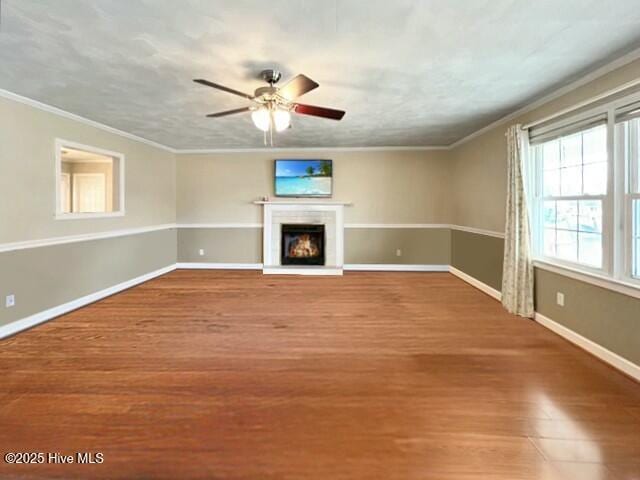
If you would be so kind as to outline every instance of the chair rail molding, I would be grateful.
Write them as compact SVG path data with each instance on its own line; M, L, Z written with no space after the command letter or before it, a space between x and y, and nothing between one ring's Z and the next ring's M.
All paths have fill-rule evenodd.
M176 228L176 224L162 224L158 225L122 229L110 230L100 232L72 235L47 238L0 244L0 253L26 249L73 243L139 234Z

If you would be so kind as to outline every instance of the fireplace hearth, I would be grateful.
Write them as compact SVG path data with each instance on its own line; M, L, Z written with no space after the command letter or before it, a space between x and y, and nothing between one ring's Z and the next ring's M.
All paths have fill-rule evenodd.
M321 224L281 224L281 265L325 265L325 226Z

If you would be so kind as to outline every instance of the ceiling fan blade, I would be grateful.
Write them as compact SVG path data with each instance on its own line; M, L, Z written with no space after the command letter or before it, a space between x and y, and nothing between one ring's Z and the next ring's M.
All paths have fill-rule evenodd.
M206 115L207 117L212 118L216 118L235 114L247 112L251 110L250 107L245 107L241 108L225 111L210 114Z
M204 79L194 79L193 81L200 84L207 86L233 94L251 100L255 99L253 96L215 83L209 81Z
M285 85L279 89L278 94L286 100L291 101L298 97L299 97L318 87L320 85L305 75L300 74L293 78Z
M329 108L310 105L295 103L293 109L294 112L299 114L315 116L330 119L337 120L341 120L344 116L346 112L341 110L333 109Z

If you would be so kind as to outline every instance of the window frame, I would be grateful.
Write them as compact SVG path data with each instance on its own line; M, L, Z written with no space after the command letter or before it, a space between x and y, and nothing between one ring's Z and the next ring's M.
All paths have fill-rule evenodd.
M625 277L633 282L640 284L640 271L638 276L633 276L635 237L634 226L633 207L634 201L640 202L640 176L638 171L640 168L640 120L633 125L628 125L633 129L630 133L628 129L625 132L622 141L618 141L620 147L627 147L631 144L631 150L618 148L616 153L619 157L627 173L623 192L622 207L624 214L623 232L624 236L624 244L625 258L629 260L624 262L624 269ZM630 135L635 142L629 142ZM621 133L616 130L618 136ZM640 225L636 226L640 229Z
M602 199L602 248L602 269L550 256L544 255L544 230L541 217L545 198L543 192L543 164L536 148L538 144L529 146L527 159L528 165L525 170L530 176L528 183L531 196L530 214L532 226L532 255L534 262L543 268L552 269L556 267L578 275L583 275L618 286L629 287L635 290L640 288L640 278L633 277L633 200L640 200L640 179L637 170L640 165L633 165L633 157L622 150L628 140L620 140L615 116L616 110L640 100L640 91L608 102L555 122L558 128L600 114L606 114L607 141L607 192L603 195L556 196L555 200L590 199ZM635 162L640 162L636 154ZM637 194L632 190L635 186Z
M611 166L609 161L607 162L608 174L607 191L603 194L595 195L591 194L583 195L562 195L544 196L543 173L544 169L542 159L538 152L538 147L547 142L530 146L529 156L533 159L533 165L534 177L532 186L534 210L533 220L533 252L534 260L539 260L549 264L553 264L602 276L607 274L611 268L609 257L610 245L607 233L608 229L607 212L610 208L610 192ZM596 267L555 257L544 255L544 230L541 215L545 201L573 201L587 200L598 200L602 202L602 267ZM591 116L591 110L582 115L576 117L572 117L571 122ZM609 148L607 137L607 153ZM585 131L594 127L588 127Z
M54 143L55 153L55 208L54 219L59 220L90 219L120 217L125 216L125 155L121 153L58 138L56 138ZM118 161L118 210L110 212L92 212L82 213L74 212L68 213L61 210L61 199L60 184L62 173L62 148L67 148L80 150L101 155L112 157Z

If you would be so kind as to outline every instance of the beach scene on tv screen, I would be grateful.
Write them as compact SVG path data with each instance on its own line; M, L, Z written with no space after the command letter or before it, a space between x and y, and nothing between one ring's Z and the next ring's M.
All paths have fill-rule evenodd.
M329 160L276 160L275 185L275 191L277 196L330 196L332 189L332 162Z

